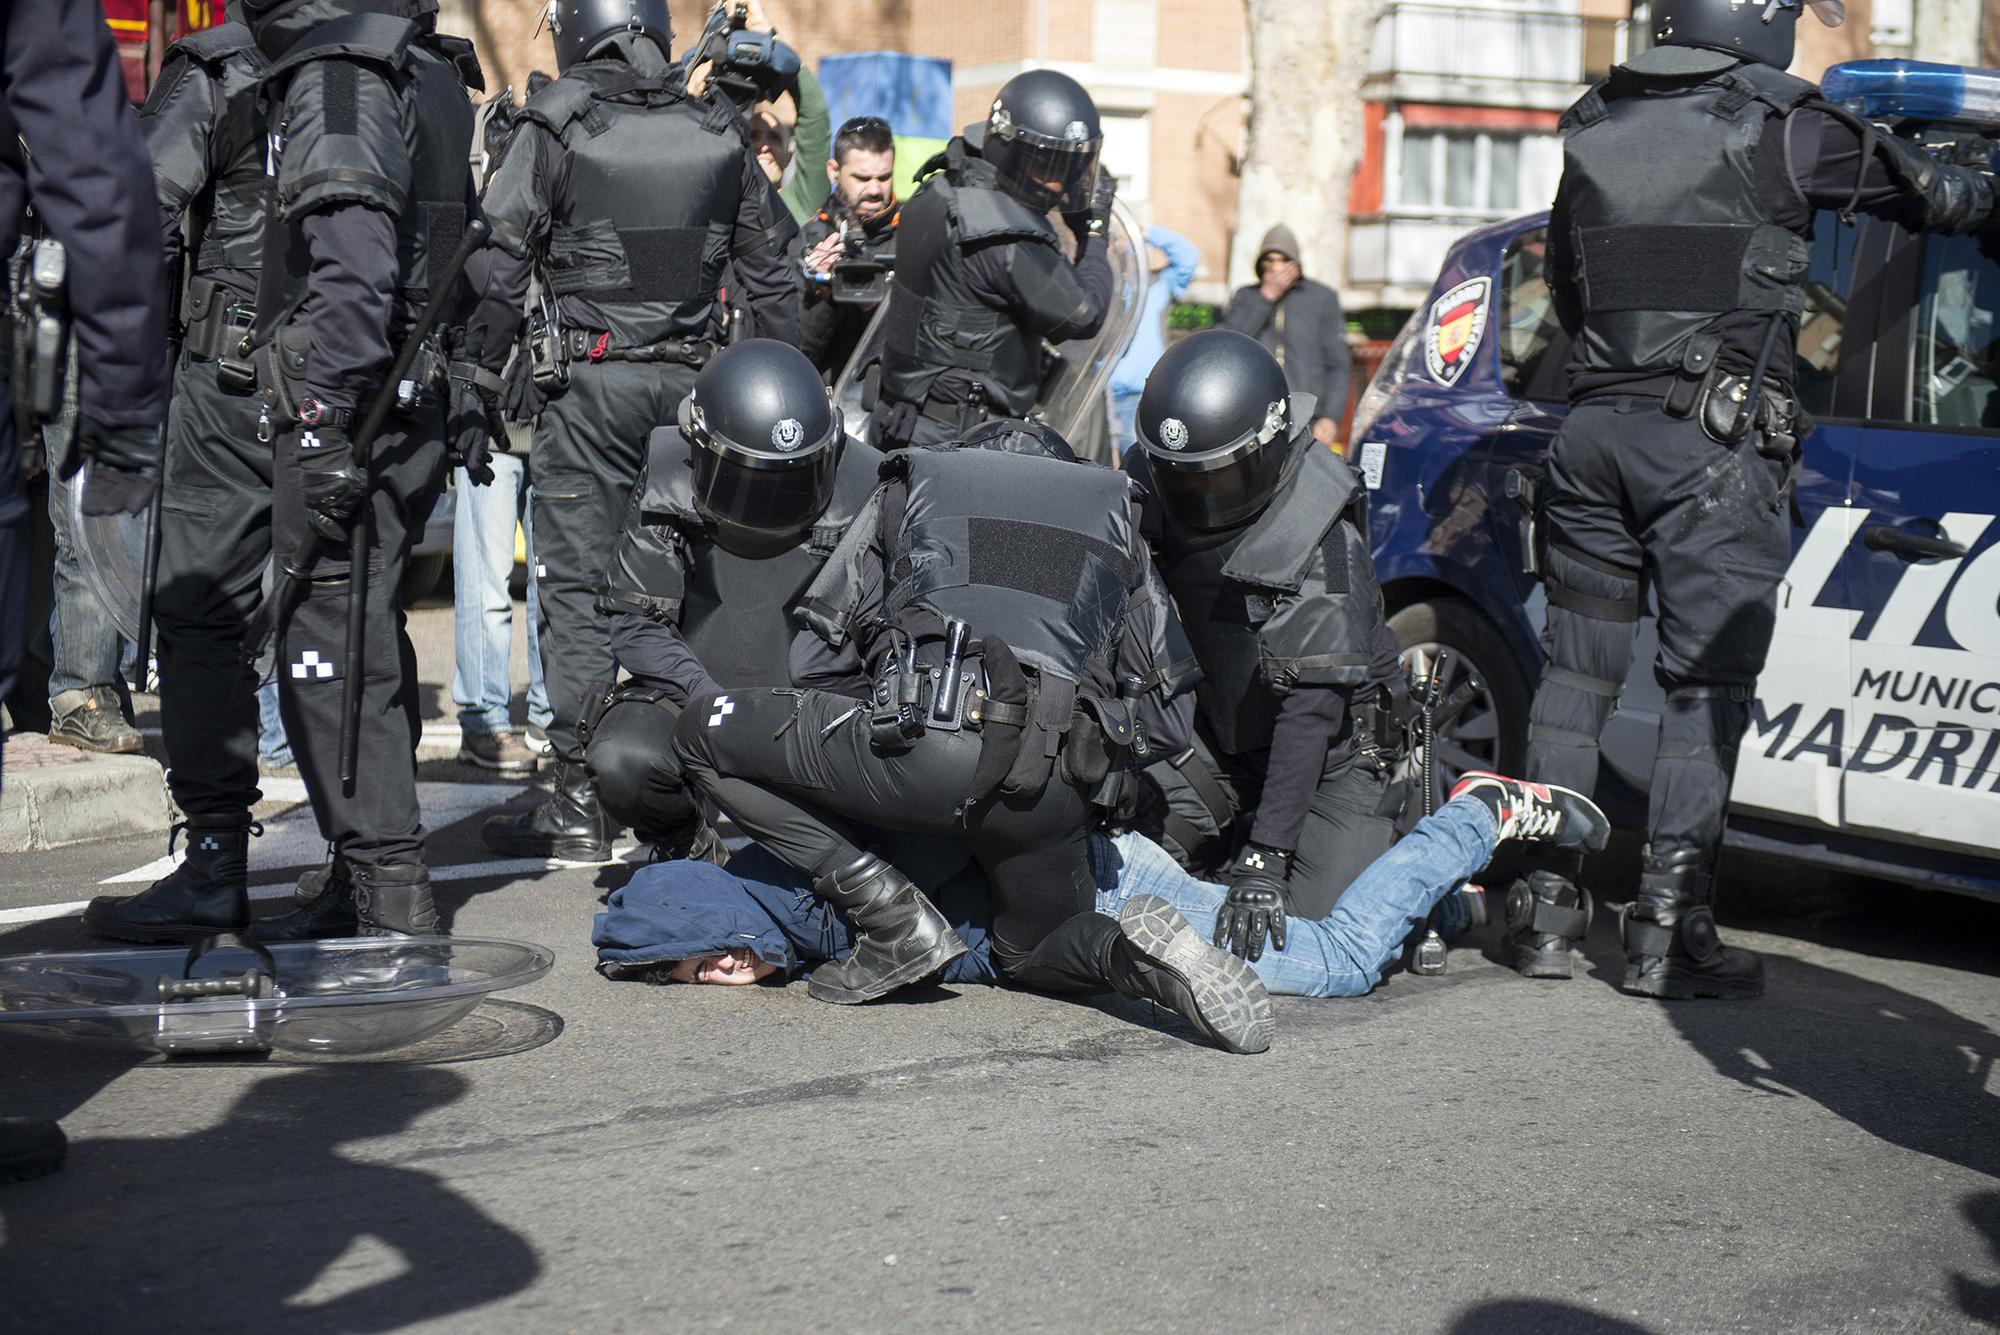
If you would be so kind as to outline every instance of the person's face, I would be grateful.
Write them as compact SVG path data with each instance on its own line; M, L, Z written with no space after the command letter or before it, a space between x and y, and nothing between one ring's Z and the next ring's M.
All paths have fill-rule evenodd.
M790 159L790 146L785 127L770 110L760 107L754 111L749 121L750 145L764 174L773 186L779 185Z
M763 961L747 948L733 948L727 951L678 961L668 975L673 982L736 986L754 984L776 972L776 967Z
M829 180L844 207L858 220L866 222L881 216L887 211L894 197L894 151L873 152L851 148L843 160L828 163Z

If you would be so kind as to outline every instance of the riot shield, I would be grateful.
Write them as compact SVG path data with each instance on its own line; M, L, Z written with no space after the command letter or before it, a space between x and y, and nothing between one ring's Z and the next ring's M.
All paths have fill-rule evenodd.
M1079 457L1110 463L1106 392L1109 376L1135 335L1150 277L1139 226L1123 200L1116 201L1107 231L1113 288L1110 310L1095 337L1045 347L1052 356L1034 414L1054 427L1075 448ZM865 387L882 355L890 306L900 295L892 282L888 299L880 306L835 385L835 397L852 434L872 444L871 402L865 403Z
M86 465L67 488L69 527L74 540L75 555L87 583L113 621L122 638L135 644L138 640L143 589L145 581L147 513L90 515L83 512L83 499L91 481L94 465Z

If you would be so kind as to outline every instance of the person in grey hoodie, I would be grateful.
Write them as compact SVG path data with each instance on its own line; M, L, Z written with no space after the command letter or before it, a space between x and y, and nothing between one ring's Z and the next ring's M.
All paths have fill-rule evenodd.
M1268 230L1260 244L1256 263L1257 283L1236 290L1221 321L1221 327L1253 336L1278 358L1292 392L1314 395L1321 413L1311 424L1312 435L1323 444L1334 446L1348 401L1351 355L1344 338L1345 317L1336 291L1302 275L1297 239L1289 227L1279 223Z

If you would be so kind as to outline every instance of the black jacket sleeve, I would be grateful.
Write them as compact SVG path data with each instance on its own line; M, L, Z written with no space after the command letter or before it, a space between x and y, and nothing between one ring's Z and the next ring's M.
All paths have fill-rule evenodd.
M184 55L176 58L163 70L139 115L152 161L163 235L169 255L176 254L185 243L184 216L189 206L208 188L212 173L210 150L216 111L216 87L199 63Z
M1785 161L1793 188L1809 207L1864 212L1899 223L1912 230L1972 231L1987 222L1994 196L1990 178L1979 178L1969 169L1938 161L1924 148L1879 130L1866 145L1863 130L1844 117L1809 103L1788 115L1785 126Z
M1349 716L1346 691L1325 687L1306 687L1294 691L1282 699L1268 754L1261 795L1250 833L1251 842L1290 853L1297 847L1313 796L1320 784L1330 746L1340 735Z
M1024 329L1057 343L1096 336L1110 307L1113 279L1102 239L1089 238L1082 242L1078 259L1073 266L1055 246L1030 241L1002 240L967 247L966 270L972 289L986 304L1008 311Z
M754 154L743 153L742 186L732 240L732 264L756 322L758 334L797 346L800 340L800 274L788 258L787 247L797 230L790 213L764 176Z
M152 164L136 116L127 100L119 59L100 6L92 0L36 0L5 6L0 54L6 103L32 156L26 166L27 190L40 216L68 253L69 294L80 366L79 398L88 416L109 427L153 427L165 421L169 383L163 242Z
M681 634L680 619L687 582L688 546L670 526L647 523L641 506L649 478L643 467L626 508L625 519L596 597L597 612L609 618L609 637L615 658L628 673L664 690L677 707L694 695L717 687Z
M463 347L466 357L497 373L505 367L522 325L533 272L533 260L548 235L564 157L559 140L537 121L518 122L484 191L481 208L492 229L492 240L482 253L482 270L474 282L480 298L467 324Z

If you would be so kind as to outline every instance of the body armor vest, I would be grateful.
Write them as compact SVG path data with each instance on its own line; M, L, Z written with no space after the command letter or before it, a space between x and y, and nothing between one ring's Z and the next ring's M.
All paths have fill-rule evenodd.
M166 64L183 58L198 68L186 76L207 78L213 87L214 118L210 124L208 158L213 167L206 192L191 202L190 241L196 246L187 270L194 276L217 276L235 270L236 284L247 287L262 263L267 183L265 172L265 136L256 92L267 65L247 26L227 22L182 39L167 50Z
M1566 113L1561 203L1568 210L1570 275L1584 319L1572 355L1572 376L1614 380L1625 371L1635 380L1679 371L1696 336L1713 335L1724 366L1740 375L1755 363L1773 320L1798 322L1810 256L1811 215L1792 199L1772 165L1783 148L1773 131L1790 111L1817 92L1813 85L1762 65L1743 64L1700 81L1650 79L1621 66ZM1775 384L1789 385L1793 338L1780 337L1769 374ZM1717 349L1696 347L1694 362L1711 361Z
M1177 606L1203 674L1197 697L1197 710L1218 746L1231 755L1245 755L1269 748L1281 698L1296 686L1356 687L1376 676L1373 660L1384 609L1366 539L1365 496L1346 461L1301 435L1272 501L1252 523L1220 534L1186 528L1160 510L1156 562Z
M473 115L460 67L406 20L365 12L329 22L309 32L273 66L265 81L283 99L282 83L307 61L363 61L386 76L399 101L396 119L409 166L409 180L396 219L400 316L410 319L428 298L432 269L444 267L463 234L467 219ZM308 296L309 256L301 217L285 217L293 202L272 191L254 342L260 343L289 320ZM348 128L372 129L376 122L361 126L354 107L336 105L330 80L325 133L320 136L299 188L309 189L350 169L342 165L338 119L355 122ZM286 149L284 126L271 127L272 168L277 168ZM372 202L377 188L372 177L354 187L353 200ZM340 80L351 98L356 88L352 80Z
M554 221L548 241L546 279L565 326L611 332L615 344L626 349L706 336L714 319L741 197L747 145L739 116L720 102L689 97L680 71L648 75L617 61L601 60L576 67L531 99L520 116L540 123L559 139L567 161L565 196L551 203Z
M1049 224L997 188L992 167L952 142L944 172L931 178L902 210L897 229L895 282L890 300L880 378L883 397L922 406L942 372L953 369L970 373L985 385L989 401L1000 415L1023 417L1033 409L1041 387L1041 338L1020 326L1009 313L984 304L970 286L965 269L965 248L974 243L1059 244Z
M1113 697L1113 663L1129 595L1137 578L1131 558L1133 531L1129 481L1118 472L1039 457L973 449L913 449L892 454L888 467L902 473L907 486L902 520L889 549L885 617L921 638L936 631L922 614L967 622L974 637L993 635L1004 640L1023 665L1088 688L1084 694Z

